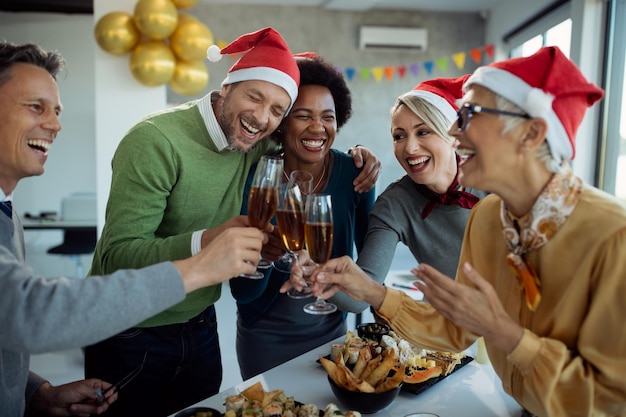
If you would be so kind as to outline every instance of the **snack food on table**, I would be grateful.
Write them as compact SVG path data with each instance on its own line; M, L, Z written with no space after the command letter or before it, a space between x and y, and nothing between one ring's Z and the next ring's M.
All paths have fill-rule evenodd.
M361 413L357 411L349 411L345 413L344 413L333 403L331 403L326 406L323 416L324 417L361 417Z
M421 350L415 348L407 341L400 338L394 331L382 336L380 342L362 339L357 336L352 332L348 331L344 340L343 349L343 355L339 350L342 344L334 344L331 348L331 360L320 357L320 361L331 378L336 384L350 390L365 392L383 392L388 389L393 389L403 382L414 384L424 382L429 379L450 374L461 361L463 354L457 353ZM360 347L355 361L353 351L356 346ZM350 369L347 365L353 365Z
M301 404L296 402L293 397L287 397L282 390L265 391L260 381L243 390L240 394L228 396L224 403L226 411L223 417L319 417L320 412L317 406L313 404ZM332 416L359 417L361 415L348 412L344 414L337 409L338 414L332 414Z

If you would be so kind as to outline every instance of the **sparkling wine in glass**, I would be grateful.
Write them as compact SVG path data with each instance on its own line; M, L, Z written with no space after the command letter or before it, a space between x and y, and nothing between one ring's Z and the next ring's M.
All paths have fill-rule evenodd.
M279 158L270 156L263 156L259 162L254 175L248 199L248 217L250 225L261 230L265 229L274 215L279 205L279 191L283 170L283 160ZM252 274L242 274L239 276L254 279L260 279L265 276L261 271L256 271ZM260 266L271 265L271 262L261 259Z
M288 251L280 258L279 262L275 263L275 268L283 272L289 272L293 264L297 259L296 252L304 248L304 240L305 206L307 195L311 193L313 177L309 172L302 170L295 170L290 174L288 183L281 186L281 197L279 207L276 215L278 227L284 244ZM288 296L295 299L307 298L313 295L310 290L306 288L301 292L292 287L287 293Z
M307 250L312 261L318 264L322 264L328 261L330 258L332 247L334 231L332 212L331 196L326 194L312 194L307 200L305 230L305 240ZM330 303L319 297L316 301L305 305L303 310L307 313L315 315L321 315L333 313L337 310L336 305Z

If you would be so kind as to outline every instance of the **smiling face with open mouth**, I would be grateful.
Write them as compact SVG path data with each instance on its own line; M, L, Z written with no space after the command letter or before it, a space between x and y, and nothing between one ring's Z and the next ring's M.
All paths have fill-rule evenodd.
M473 113L461 132L455 121L448 132L458 141L457 152L462 158L459 171L459 180L465 187L471 187L503 195L507 194L511 189L519 186L517 182L522 172L526 171L529 162L525 157L525 128L528 122L522 122L514 128L505 131L505 122L500 115L486 112ZM496 97L494 93L488 89L479 85L471 85L462 102L490 108L497 108Z
M453 145L441 137L410 109L405 105L400 105L392 115L391 132L394 143L394 154L400 164L415 183L424 185L433 191L439 193L445 193L454 179L457 168Z
M9 70L11 74L0 86L0 162L0 185L7 194L13 190L20 179L43 174L48 151L57 134L61 129L59 118L61 107L58 89L55 79L44 69L27 63L17 63Z
M337 129L335 106L332 94L328 88L318 85L300 86L298 97L284 123L285 136L283 142L286 158L295 157L301 164L315 164L323 162L334 142Z
M218 119L230 145L233 149L244 152L251 150L258 142L273 132L281 122L291 102L289 95L283 88L269 82L256 80L251 80L223 86L221 94L222 98L218 104Z

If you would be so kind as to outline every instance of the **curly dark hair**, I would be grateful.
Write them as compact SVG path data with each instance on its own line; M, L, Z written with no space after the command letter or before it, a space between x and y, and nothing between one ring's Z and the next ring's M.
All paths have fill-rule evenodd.
M61 54L57 51L53 51L47 52L39 46L31 43L21 44L17 44L0 39L0 86L2 86L12 75L10 70L12 66L18 63L25 63L34 65L42 68L48 71L55 80L59 72L65 68L65 61Z
M341 72L320 57L316 59L301 59L297 61L300 72L300 86L311 85L318 85L323 86L329 89L333 98L335 105L338 130L348 121L352 114L352 104L351 93Z
M297 64L300 71L300 86L311 85L317 85L325 87L330 90L335 105L337 126L337 131L348 121L352 114L352 102L351 93L341 72L322 58L318 56L315 58L297 59ZM277 142L282 143L282 129L277 129L272 136Z

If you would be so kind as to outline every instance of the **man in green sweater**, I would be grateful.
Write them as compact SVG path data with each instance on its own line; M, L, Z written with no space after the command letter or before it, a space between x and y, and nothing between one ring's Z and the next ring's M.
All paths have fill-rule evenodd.
M199 251L223 230L235 226L248 226L246 216L239 216L244 186L249 169L264 154L276 149L276 145L267 138L277 127L296 99L300 73L288 47L278 32L270 27L242 36L221 50L209 50L209 58L215 60L223 54L245 53L229 71L220 91L211 92L201 99L148 116L131 129L121 141L112 161L112 182L106 213L106 223L95 251L91 274L109 273L122 268L135 268L163 261L185 258ZM129 416L134 415L167 416L218 392L223 377L214 305L221 295L221 284L193 292L177 305L112 338L86 348L85 375L115 382L143 363L143 370L120 394L119 399L107 412L109 416ZM377 176L378 161L374 158L362 176ZM267 234L274 228L268 225Z

